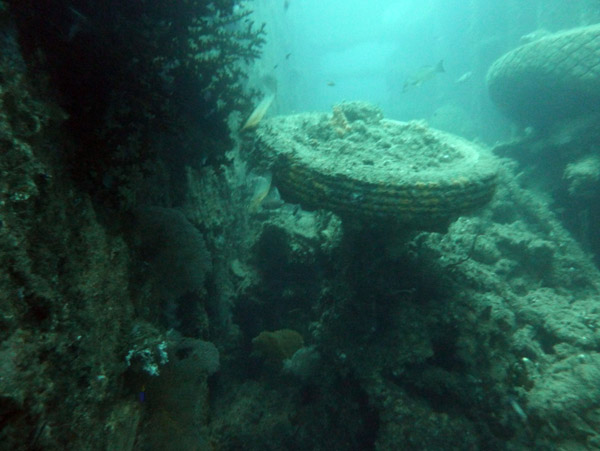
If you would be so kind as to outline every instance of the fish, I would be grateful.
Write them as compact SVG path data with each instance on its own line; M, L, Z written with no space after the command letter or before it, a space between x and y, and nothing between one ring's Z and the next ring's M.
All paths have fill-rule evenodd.
M458 78L455 81L456 84L462 84L470 80L473 74L471 71L468 71L463 74Z
M284 11L287 11L289 7L290 3L290 1L289 0L285 0L284 3Z
M279 208L284 205L284 201L282 199L277 187L272 186L270 190L260 204L261 207L265 209L270 209L270 210Z
M265 115L273 101L275 97L275 94L267 94L262 100L253 111L243 126L240 131L243 131L254 128L258 125L261 120Z
M269 172L263 176L257 176L254 181L254 187L252 196L250 200L250 204L249 209L251 212L255 212L258 210L262 203L268 195L271 189L272 176Z
M405 92L410 89L414 87L418 87L425 82L435 77L439 73L444 73L443 60L441 60L434 66L429 66L429 65L421 67L418 71L409 77L405 82L403 86L402 92Z
M290 53L292 52L288 53L285 55L285 59L288 60L290 57L292 53Z
M336 85L334 81L328 81L326 85L329 87L334 87Z
M261 101L252 112L243 126L240 130L240 132L256 127L265 115L276 96L277 88L277 80L272 76L269 75L264 77L260 80L263 92L267 92Z

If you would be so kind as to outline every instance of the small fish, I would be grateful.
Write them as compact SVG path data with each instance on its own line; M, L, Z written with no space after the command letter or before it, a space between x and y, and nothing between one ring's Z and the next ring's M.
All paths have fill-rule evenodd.
M462 84L470 80L473 74L471 71L467 71L469 72L466 72L458 78L455 81L456 84Z
M419 87L425 82L435 77L439 73L444 73L443 60L441 60L434 66L425 66L421 67L418 71L409 77L405 82L403 86L402 92L406 92L408 90L414 87Z
M329 81L325 84L329 87L334 87L336 85L334 81Z
M270 210L279 208L284 205L284 201L282 200L279 192L276 186L272 186L270 190L261 203L260 206L265 209L270 209Z
M522 408L518 403L514 397L509 397L509 402L514 411L515 411L523 423L527 424L528 418L527 414L525 412Z
M252 212L256 212L259 208L264 199L267 197L271 189L272 175L269 173L264 176L257 176L254 182L254 187L252 196L250 202L249 210Z
M289 7L290 3L290 1L289 0L285 0L284 3L284 11L287 11Z
M285 55L285 59L288 60L292 53L290 53L292 52L288 53Z

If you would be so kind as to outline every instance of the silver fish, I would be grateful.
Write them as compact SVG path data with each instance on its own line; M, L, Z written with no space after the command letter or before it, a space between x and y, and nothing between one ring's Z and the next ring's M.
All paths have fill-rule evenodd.
M414 87L418 87L425 82L435 77L439 73L444 73L443 60L440 60L435 66L431 66L427 65L422 67L405 81L402 92L405 92L410 89Z
M473 74L471 71L468 71L463 74L458 78L455 81L456 84L462 84L470 80Z

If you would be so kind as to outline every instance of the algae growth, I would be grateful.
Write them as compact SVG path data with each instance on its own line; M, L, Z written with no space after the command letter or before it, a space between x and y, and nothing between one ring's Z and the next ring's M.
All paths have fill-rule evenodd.
M600 446L597 381L600 368L600 276L592 254L598 255L598 118L593 114L570 116L543 127L526 125L491 148L435 129L423 121L396 122L389 110L364 102L332 102L323 108L294 110L290 86L303 96L302 53L283 48L294 43L279 34L298 23L293 18L308 2L285 2L277 12L272 2L201 1L75 2L59 1L0 1L0 449L199 450L596 449ZM479 100L486 70L515 42L516 30L489 37L480 25L492 3L475 2L467 23L477 40L468 72L445 59L447 75L473 74L455 90L475 106L454 108L451 92L431 96L448 81L441 76L410 91L404 104L388 92L393 105L418 104L419 96L427 96L423 110L440 111L474 135L485 134L473 111L488 119L492 106ZM248 86L257 86L266 73L275 72L281 87L256 128L238 131L260 99ZM541 27L597 17L545 2L535 13ZM309 88L334 93L347 85L347 79L326 77ZM530 17L521 3L518 15L510 4L497 14L503 19ZM500 131L500 118L487 125Z

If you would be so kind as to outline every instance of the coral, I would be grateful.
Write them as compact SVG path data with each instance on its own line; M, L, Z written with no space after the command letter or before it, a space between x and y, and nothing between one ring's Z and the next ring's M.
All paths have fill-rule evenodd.
M180 372L184 374L194 375L205 374L210 376L217 372L220 366L220 355L218 350L213 343L202 340L179 336L175 331L169 331L169 340L173 342L173 352L175 355L175 360L173 366Z
M157 331L152 325L138 320L134 325L128 341L130 348L125 357L125 361L128 367L141 370L151 376L158 376L160 373L159 366L163 366L169 362L169 358L167 350L168 344L164 336Z
M297 350L290 358L285 360L283 370L288 373L292 374L302 380L307 381L314 377L321 362L321 356L314 346L304 347Z
M382 110L377 106L365 101L344 101L334 106L334 111L336 110L344 116L350 124L351 123L359 121L363 121L365 123L373 125L378 124L384 117Z
M159 286L159 290L164 299L175 300L188 293L203 294L205 290L204 286L208 273L212 270L211 257L202 235L186 218L180 210L157 207L149 207L136 211L136 236L139 243L139 252L147 265L152 269L154 277Z
M568 183L568 193L575 198L588 199L593 200L599 191L600 185L600 155L591 154L583 157L574 162L568 164L565 168L563 176L564 180Z
M203 431L198 427L208 421L208 389L207 378L219 369L219 352L213 343L197 339L182 337L177 333L169 331L168 335L170 358L169 363L161 368L161 375L157 378L146 378L146 383L143 384L149 407L148 414L140 430L138 441L145 445L144 449L208 449L198 444L204 440L202 436Z
M333 111L332 116L330 120L330 123L337 135L341 137L351 130L351 127L344 113L339 106L333 106Z
M250 96L244 92L245 66L258 56L264 40L264 27L256 28L250 16L252 12L233 0L206 2L198 0L120 2L116 0L84 2L72 2L64 0L8 1L19 29L21 42L31 66L38 72L47 71L69 116L66 126L78 140L78 145L66 149L74 176L83 188L96 194L106 204L129 209L142 202L165 205L180 193L181 174L168 175L182 169L184 163L190 165L220 164L229 145L228 115L235 110L248 111L251 107Z

